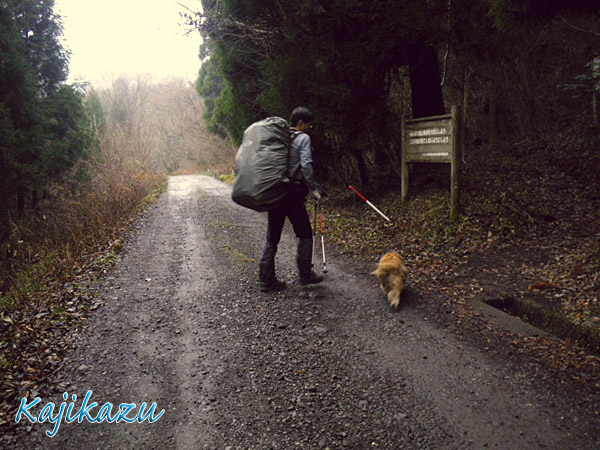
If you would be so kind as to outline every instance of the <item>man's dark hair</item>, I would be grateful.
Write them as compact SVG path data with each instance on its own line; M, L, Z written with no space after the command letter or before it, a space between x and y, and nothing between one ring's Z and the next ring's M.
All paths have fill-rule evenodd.
M298 107L293 110L290 120L290 125L295 127L301 119L305 123L309 123L313 121L314 118L312 113L308 109L304 107Z

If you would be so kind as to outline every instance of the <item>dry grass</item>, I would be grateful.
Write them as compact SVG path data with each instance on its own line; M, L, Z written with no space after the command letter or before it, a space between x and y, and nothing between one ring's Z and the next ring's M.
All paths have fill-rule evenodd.
M164 180L162 175L148 172L141 168L129 166L100 165L88 170L94 171L92 180L83 184L69 180L50 186L48 198L35 210L18 222L13 222L10 240L6 244L6 256L2 261L1 269L2 281L0 286L6 299L24 271L42 262L52 262L54 272L62 272L67 278L71 269L80 263L80 259L108 247L116 237L119 230L159 187Z
M92 179L83 184L69 180L51 186L48 197L38 210L12 225L12 232L1 262L0 323L0 395L0 428L10 427L13 420L12 413L20 398L34 393L51 381L53 373L59 368L63 353L69 348L88 310L93 309L95 300L88 292L86 283L104 273L108 265L116 260L123 245L124 230L166 186L164 176L147 171L138 166L111 162L85 168ZM72 173L81 173L81 166Z

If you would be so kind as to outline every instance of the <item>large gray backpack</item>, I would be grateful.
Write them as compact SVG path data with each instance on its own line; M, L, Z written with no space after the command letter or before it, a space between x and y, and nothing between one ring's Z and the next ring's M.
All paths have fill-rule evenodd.
M241 206L261 212L273 209L279 205L287 193L291 182L288 167L288 155L291 142L295 135L291 134L289 125L287 121L278 117L270 117L254 123L245 130L242 143L236 155L235 168L236 177L232 193L232 200Z

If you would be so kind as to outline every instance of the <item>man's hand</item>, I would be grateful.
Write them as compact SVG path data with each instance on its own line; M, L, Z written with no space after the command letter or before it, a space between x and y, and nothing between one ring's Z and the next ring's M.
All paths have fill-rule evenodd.
M316 189L311 192L311 193L317 202L318 201L322 198L321 194L318 189Z

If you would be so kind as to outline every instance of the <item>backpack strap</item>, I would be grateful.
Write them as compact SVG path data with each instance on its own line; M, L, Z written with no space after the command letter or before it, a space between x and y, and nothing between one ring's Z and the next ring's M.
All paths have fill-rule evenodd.
M297 137L302 134L304 134L302 131L290 129L290 147L291 149L291 144L294 140ZM290 178L292 181L292 183L296 183L298 181L294 181L294 177L297 172L290 174ZM299 167L298 170L300 169Z
M303 134L303 132L298 130L290 130L290 143L298 136L301 134Z

